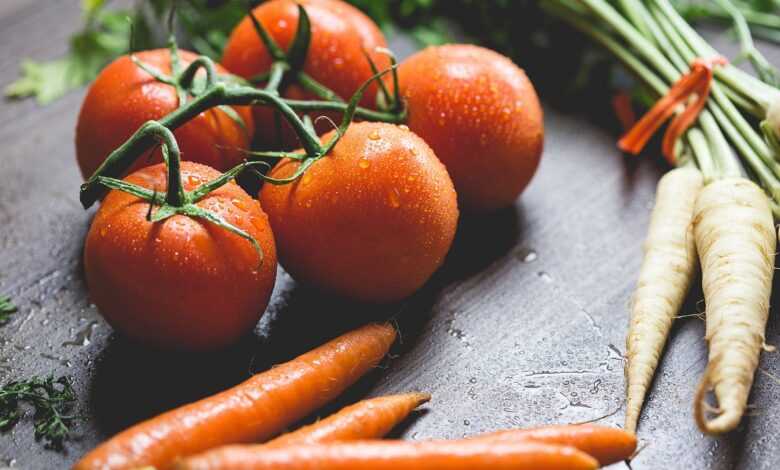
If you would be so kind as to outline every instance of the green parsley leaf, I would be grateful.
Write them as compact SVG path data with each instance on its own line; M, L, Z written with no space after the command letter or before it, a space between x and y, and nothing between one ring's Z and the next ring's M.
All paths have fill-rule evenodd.
M23 416L22 402L32 406L34 410L33 420L35 439L45 441L46 447L58 450L62 449L64 441L69 438L72 424L77 420L78 416L70 414L76 402L76 396L71 384L71 380L67 377L54 378L50 376L46 378L35 377L27 380L10 382L0 388L0 430L7 431L16 425Z
M87 17L87 25L84 30L72 36L68 53L64 58L46 62L40 62L26 59L21 62L21 77L5 89L5 96L13 98L21 98L33 96L42 104L46 104L60 97L72 89L77 88L91 81L105 64L127 50L130 25L127 11L110 12L101 10L103 2L95 0L85 0L84 6Z
M16 306L12 303L10 297L2 295L0 295L0 326L6 324L10 319L11 314L15 313L17 310Z

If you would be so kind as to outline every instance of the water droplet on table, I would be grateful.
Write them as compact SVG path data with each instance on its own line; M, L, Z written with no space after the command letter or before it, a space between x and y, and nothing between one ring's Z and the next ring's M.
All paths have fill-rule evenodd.
M551 275L546 272L542 271L541 271L537 273L538 277L545 282L549 283L553 283L553 279Z
M73 340L62 343L63 346L88 346L91 342L92 336L98 324L94 320L86 325L83 329L78 332Z

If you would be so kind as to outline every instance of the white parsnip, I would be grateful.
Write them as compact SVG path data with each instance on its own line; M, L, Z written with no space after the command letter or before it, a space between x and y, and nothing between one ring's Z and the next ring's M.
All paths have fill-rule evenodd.
M631 317L627 341L627 368L626 372L627 390L627 406L625 426L628 431L635 432L640 412L673 321L684 301L698 266L692 230L692 224L695 201L703 183L702 174L695 168L685 167L672 170L662 177L658 184L655 203L644 248L644 257L631 307Z
M738 425L746 407L749 393L764 341L772 283L775 250L777 241L772 214L766 193L754 183L744 178L726 178L707 185L701 192L695 206L694 233L702 269L702 282L706 306L706 338L709 344L709 362L699 387L695 402L695 416L697 424L702 431L711 434L718 434L732 430ZM706 400L709 391L713 392L718 406L710 408Z

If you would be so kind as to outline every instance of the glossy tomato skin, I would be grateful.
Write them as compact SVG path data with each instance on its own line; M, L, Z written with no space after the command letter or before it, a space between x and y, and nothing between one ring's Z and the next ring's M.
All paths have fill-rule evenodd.
M399 86L408 107L408 126L431 146L438 157L446 166L455 184L463 211L488 212L511 205L532 179L540 160L543 147L544 130L542 109L533 86L523 71L502 55L487 49L470 45L447 45L427 48L406 59L399 67Z
M267 217L258 203L232 181L196 204L209 210L252 235L259 243L264 254L263 263L250 242L208 222L177 214L158 223L147 222L148 203L124 192L111 191L102 203L87 235L84 256L86 278L91 298L107 321L117 330L134 339L164 349L197 350L216 349L231 343L252 329L266 308L274 285L277 265L274 241ZM166 171L163 164L140 169L125 179L147 188L166 189ZM218 176L218 171L200 164L182 162L184 189L189 190Z
M281 186L267 184L261 189L260 200L268 215L277 240L281 263L290 274L298 280L352 299L378 303L395 301L407 297L420 288L441 265L452 243L458 219L457 199L453 185L445 169L425 142L407 129L385 123L356 123L351 126L329 155L313 164L298 182ZM282 161L270 173L276 178L290 175L297 168L298 162Z
M288 50L295 35L298 23L298 2L305 8L310 18L312 38L303 71L347 101L373 73L363 51L368 52L380 71L390 66L389 60L385 55L375 52L376 47L386 47L385 38L374 22L353 6L339 0L271 0L260 5L253 10L256 17L283 50ZM222 63L227 70L246 79L270 71L272 59L256 32L248 15L232 32L224 50ZM272 110L266 107L255 107L255 122L257 134L266 146L277 144L276 126ZM314 95L304 91L297 85L292 85L281 91L284 97L296 99L315 99ZM297 138L287 123L282 121L283 145L289 148L299 145ZM377 86L372 84L366 91L361 102L361 106L374 107L376 98ZM322 133L333 128L325 120L316 124L318 132ZM317 112L312 117L326 115L337 122L340 118L338 114Z
M84 179L90 177L108 155L128 139L146 121L160 119L178 108L178 97L174 87L160 82L134 64L129 56L125 55L117 59L103 69L88 91L79 115L76 131L76 155ZM245 155L236 149L249 148L254 130L251 108L236 106L236 110L244 121L245 127L239 124L222 111L214 108L200 114L174 132L184 160L194 161L224 171L241 162ZM134 55L144 63L166 74L170 74L170 54L166 48L139 52ZM131 171L162 161L160 150L156 150L152 156L148 153L138 158ZM180 50L180 56L185 67L197 57L194 53ZM218 73L225 73L224 68L217 66Z

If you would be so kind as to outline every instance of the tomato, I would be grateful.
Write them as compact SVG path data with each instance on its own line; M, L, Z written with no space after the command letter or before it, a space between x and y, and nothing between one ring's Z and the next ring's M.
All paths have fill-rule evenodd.
M538 166L542 152L544 131L542 110L533 86L523 71L506 58L491 50L469 45L447 45L427 48L406 59L399 67L399 87L408 108L408 127L431 146L439 159L444 163L455 184L463 211L490 211L511 205L531 180Z
M160 82L133 63L130 57L126 55L117 59L102 70L90 88L82 105L76 129L76 155L83 177L88 178L114 149L120 146L146 121L160 119L178 108L179 100L174 87ZM254 128L250 107L234 107L244 122L244 127L219 109L212 109L202 113L175 131L183 159L208 165L220 171L224 171L240 163L245 157L238 149L249 148ZM170 54L166 48L135 53L136 57L146 64L166 74L170 74ZM158 149L154 154L146 153L140 157L130 171L162 161L161 154ZM179 51L184 67L197 57L193 52ZM225 73L224 68L217 66L218 73Z
M297 280L354 299L371 302L389 302L407 297L421 287L441 265L452 243L458 219L457 196L446 170L423 140L403 127L382 123L358 123L352 125L328 155L314 163L300 179L291 184L279 186L267 184L261 189L259 197L276 235L281 264ZM300 163L286 159L271 170L270 177L281 178L291 175Z
M292 42L298 25L298 3L305 8L311 23L311 42L303 69L310 76L346 100L373 74L363 51L368 52L380 71L390 66L387 56L375 52L376 47L386 47L385 38L375 23L353 6L338 0L271 0L253 9L255 16L282 49L287 50ZM255 30L248 15L232 32L225 48L222 63L229 71L245 78L250 78L269 71L273 60ZM256 132L266 146L277 143L277 134L273 110L267 107L255 107ZM315 99L314 95L305 91L296 83L281 91L284 97L294 99ZM288 149L298 145L292 129L283 121L283 141ZM377 85L371 85L364 94L361 105L371 107L375 104ZM319 121L316 128L320 134L332 128L326 121ZM313 117L325 114L337 121L340 115L331 113L313 113Z
M95 217L86 239L84 258L86 278L91 298L107 321L117 330L136 340L169 349L212 349L227 345L252 329L266 308L274 285L276 272L276 255L274 241L267 217L258 203L232 181L196 203L253 236L261 246L264 257L261 264L259 254L249 241L201 219L178 215L154 223L147 221L149 203L124 192L111 191L104 200ZM166 170L163 163L132 172L125 180L141 186L165 191L166 185ZM182 178L187 191L218 176L219 172L206 166L190 162L182 162Z

